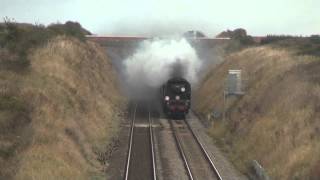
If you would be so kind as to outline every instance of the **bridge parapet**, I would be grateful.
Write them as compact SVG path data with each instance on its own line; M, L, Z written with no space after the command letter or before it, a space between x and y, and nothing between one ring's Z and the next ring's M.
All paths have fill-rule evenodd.
M106 36L92 35L88 35L85 37L89 40L94 41L104 46L135 46L139 43L145 40L150 40L155 38L153 37L133 36ZM230 41L230 38L186 38L191 44L196 45L212 46L219 45L223 44Z

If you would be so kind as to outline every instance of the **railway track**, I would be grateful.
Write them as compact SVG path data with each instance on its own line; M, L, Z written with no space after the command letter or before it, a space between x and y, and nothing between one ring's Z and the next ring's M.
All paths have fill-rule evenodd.
M128 151L127 156L125 169L124 180L157 180L156 168L155 153L154 147L153 130L151 114L150 109L146 108L140 107L136 104L134 108L132 118L129 139Z
M193 131L189 124L185 119L177 121L178 120L173 120L173 121L169 119L170 126L172 130L175 141L181 157L183 161L187 174L190 180L211 180L209 179L218 180L222 180L222 178L213 162L211 158L197 136Z
M136 104L132 109L132 115L130 129L128 149L124 174L123 179L126 180L157 180L155 149L154 141L153 122L150 110L148 107L143 107ZM172 120L168 119L176 145L185 167L186 173L190 180L222 180L222 179L218 171L203 145L186 120Z

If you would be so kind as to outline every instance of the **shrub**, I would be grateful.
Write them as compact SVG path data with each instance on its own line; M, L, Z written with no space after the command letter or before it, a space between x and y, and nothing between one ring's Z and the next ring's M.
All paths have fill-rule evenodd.
M295 38L294 36L286 35L268 35L267 37L262 39L261 42L261 44L267 44L272 43L283 40L291 39Z
M90 32L82 28L80 24L76 22L69 21L64 24L53 24L48 27L42 25L22 24L16 23L6 18L5 23L0 26L0 48L7 49L9 50L12 55L8 55L4 56L0 49L0 63L1 67L11 70L20 71L31 65L27 57L29 50L36 47L41 46L48 42L48 40L55 37L59 35L63 35L70 36L80 39L81 41L85 41L85 35L90 33Z
M320 56L320 36L318 35L313 35L309 37L291 36L287 36L284 35L280 36L268 36L260 42L262 43L260 44L269 44L277 48L279 47L293 50L299 55L305 55Z
M230 42L225 48L226 52L230 53L233 52L241 50L248 47L253 46L256 44L253 39L252 36L244 36L242 37L232 38Z
M83 41L85 40L85 35L87 34L91 34L90 32L82 28L80 24L76 22L73 22L69 21L64 24L50 24L52 25L48 26L48 29L53 31L53 32L57 34L62 35L72 36L77 38Z
M0 96L0 110L4 110L17 111L27 111L27 107L25 103L19 98L15 96Z
M233 30L234 31L229 30L221 32L217 37L223 38L226 37L231 38L231 42L225 47L226 52L231 52L238 51L249 46L255 45L256 44L252 36L248 35L246 30L241 28L240 28Z
M310 36L310 41L314 43L320 44L320 35L314 35Z

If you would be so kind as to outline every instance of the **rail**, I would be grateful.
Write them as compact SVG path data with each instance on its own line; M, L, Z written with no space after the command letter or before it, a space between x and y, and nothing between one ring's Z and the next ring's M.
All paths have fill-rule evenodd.
M188 128L192 134L192 135L196 141L203 153L208 161L210 165L210 166L218 178L220 180L222 180L222 178L217 168L214 164L211 158L201 142L200 142L198 137L194 132L189 123L185 118L184 121L186 124Z
M128 180L129 172L130 163L132 150L133 136L134 129L135 123L136 114L137 108L138 105L136 103L134 110L133 116L131 124L130 132L129 145L127 156L127 158L125 172L124 180Z
M180 137L178 136L178 132L177 134L173 124L172 120L169 119L170 126L172 130L174 138L178 148L181 158L183 159L184 165L187 171L187 174L190 180L194 180L194 177L191 171L191 169L186 157L185 153L183 149L180 141Z

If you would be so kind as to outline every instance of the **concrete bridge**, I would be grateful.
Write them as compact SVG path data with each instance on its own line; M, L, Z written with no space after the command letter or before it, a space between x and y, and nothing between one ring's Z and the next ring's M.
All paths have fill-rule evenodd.
M115 47L120 46L124 47L129 46L135 46L139 43L145 40L151 40L157 38L155 37L134 36L110 36L92 35L88 35L85 37L89 40L94 41L102 45L103 46L107 46ZM208 37L195 38L191 37L193 38L185 38L193 45L204 47L212 47L216 45L219 45L227 43L231 39L229 38L206 38Z

